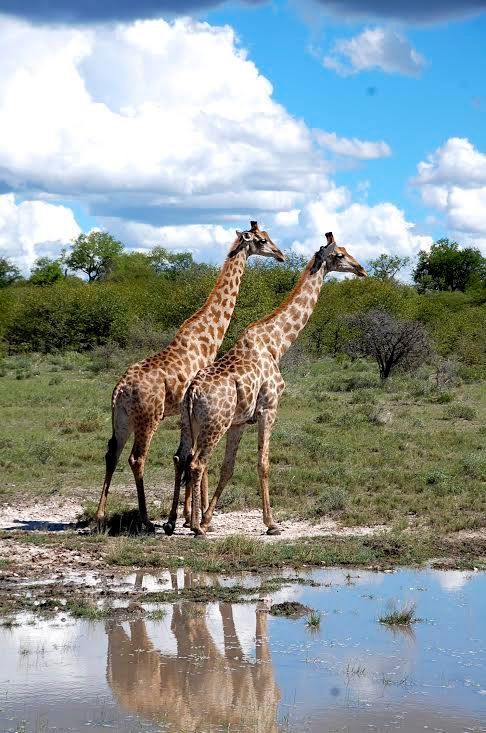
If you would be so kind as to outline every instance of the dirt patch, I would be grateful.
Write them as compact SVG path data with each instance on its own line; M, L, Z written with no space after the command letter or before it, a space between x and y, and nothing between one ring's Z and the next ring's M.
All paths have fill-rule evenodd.
M0 508L0 529L40 530L45 531L61 531L73 528L76 524L77 518L82 512L82 507L79 502L62 497L35 501L19 501L3 504Z
M214 514L212 522L213 531L207 534L208 539L218 539L232 535L241 534L267 542L291 541L306 537L338 536L359 537L373 535L387 530L387 526L379 525L371 527L344 527L334 520L327 517L318 523L297 519L290 519L277 522L282 532L277 536L268 536L262 520L262 512L258 510L248 510ZM180 520L174 534L178 536L192 536L190 529L182 527L182 520Z
M8 562L7 568L0 574L0 580L15 579L24 580L28 578L46 578L52 575L63 577L102 565L102 561L95 558L90 554L75 550L66 549L58 546L54 547L22 543L15 540L15 534L12 538L0 539L0 559Z
M330 536L334 535L356 537L368 536L386 531L387 527L383 525L356 527L344 527L331 518L325 518L318 523L297 519L286 519L278 522L281 532L279 536L267 536L260 509L224 513L218 512L214 515L212 523L213 531L206 536L212 540L236 534L241 534L267 542L288 541L306 537ZM62 531L75 528L78 517L82 515L83 507L78 501L62 498L31 502L13 502L0 507L0 529L6 529L32 531ZM180 517L174 535L192 537L191 530L182 526L183 521ZM163 533L160 525L156 534Z
M446 535L446 539L449 541L458 543L469 540L481 540L486 542L486 527L476 529L472 530L461 530L453 534Z

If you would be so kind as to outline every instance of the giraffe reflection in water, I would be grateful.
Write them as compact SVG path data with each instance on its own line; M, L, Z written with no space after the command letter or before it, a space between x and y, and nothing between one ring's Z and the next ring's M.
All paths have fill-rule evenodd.
M275 682L267 633L267 614L263 603L259 602L255 609L255 658L246 655L238 638L232 605L227 603L216 604L221 617L223 640L219 645L211 631L208 622L208 605L199 603L183 602L173 605L170 629L177 645L173 654L158 650L149 633L146 621L142 617L123 625L115 621L108 623L106 627L108 638L107 679L117 701L126 710L144 717L164 721L173 731L251 731L255 733L278 733L277 709L280 698L280 692ZM191 585L191 573L184 573L184 585ZM137 574L136 585L142 586L143 574ZM168 629L163 622L157 624L157 630ZM177 577L173 574L173 587L177 587Z

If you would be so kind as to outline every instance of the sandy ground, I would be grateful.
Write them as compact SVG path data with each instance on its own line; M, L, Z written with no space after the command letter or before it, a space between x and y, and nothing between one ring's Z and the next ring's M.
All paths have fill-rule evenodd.
M76 501L64 498L60 499L51 499L40 501L18 501L0 506L0 529L12 529L54 531L72 529L75 525L78 517L82 511L82 506Z
M343 536L365 536L381 532L387 529L384 525L369 527L344 527L334 520L327 518L318 523L314 523L304 520L285 520L277 522L282 532L277 536L268 536L262 520L262 514L260 510L247 510L214 514L212 522L213 531L206 536L211 539L215 539L236 534L242 534L267 542L296 540L305 537L330 536L336 535ZM190 530L182 527L182 520L179 520L174 536L192 536Z
M260 509L215 514L212 523L214 531L208 534L208 538L214 539L236 534L243 534L265 541L294 540L304 537L329 536L335 535L344 536L365 536L384 531L387 527L380 525L369 527L344 527L329 517L316 524L305 520L288 520L280 521L281 535L274 537L267 536ZM17 502L3 505L0 509L0 529L36 531L63 531L76 528L77 517L82 513L82 506L76 501L62 498L62 503L57 500L51 499L40 502ZM182 520L180 518L174 535L192 537L190 530L182 527ZM160 526L156 533L164 534Z

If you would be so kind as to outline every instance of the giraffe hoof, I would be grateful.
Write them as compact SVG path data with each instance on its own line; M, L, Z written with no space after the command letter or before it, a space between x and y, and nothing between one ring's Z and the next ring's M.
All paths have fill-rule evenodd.
M144 525L145 531L150 534L155 534L155 526L152 522L148 521L144 521L143 523Z
M196 530L192 530L194 531L194 538L197 539L205 539L206 537L206 533L200 529Z
M175 522L168 521L162 525L164 531L167 536L171 536L174 532L175 528Z
M106 521L104 516L100 517L96 517L96 524L94 528L94 531L100 533L104 532L106 524Z
M270 536L277 536L281 534L281 531L279 527L275 525L268 528L266 534Z
M183 527L186 528L191 528L191 524L189 520L187 520L183 523Z

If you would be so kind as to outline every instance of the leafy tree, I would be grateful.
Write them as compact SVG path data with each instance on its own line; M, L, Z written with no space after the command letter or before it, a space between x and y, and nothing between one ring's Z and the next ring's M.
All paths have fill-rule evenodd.
M410 261L410 257L401 257L394 255L390 255L382 253L379 257L373 260L370 260L368 268L371 276L375 277L381 280L394 280L399 271L408 265Z
M21 279L21 275L20 271L15 264L13 264L10 260L6 258L0 257L0 288L4 288L18 280Z
M31 271L30 281L33 285L40 286L44 286L51 285L60 280L65 276L62 267L62 263L60 259L55 260L45 256L36 260Z
M109 280L118 282L121 281L146 280L154 277L155 273L150 258L146 254L138 252L123 253L115 258L114 258L111 271L108 275Z
M192 254L189 252L173 253L161 246L155 246L152 250L149 256L152 266L156 273L166 273L175 278L178 275L194 267L196 263L194 261Z
M80 234L73 244L71 253L66 258L66 263L69 268L73 270L78 270L86 274L89 282L104 279L112 269L115 259L123 253L123 244L106 232L100 231L93 231L89 234Z
M423 325L416 321L411 321L398 318L383 310L371 310L365 313L359 313L349 317L349 324L356 334L348 341L347 350L351 356L365 356L373 358L378 364L381 379L386 380L395 369L409 370L420 366L431 353L431 344L427 333Z
M421 292L428 290L435 290L464 291L469 287L481 284L486 282L486 260L481 254L479 250L471 247L460 249L457 242L452 242L447 239L440 239L432 245L430 252L423 251L419 252L417 265L413 274L414 280Z

